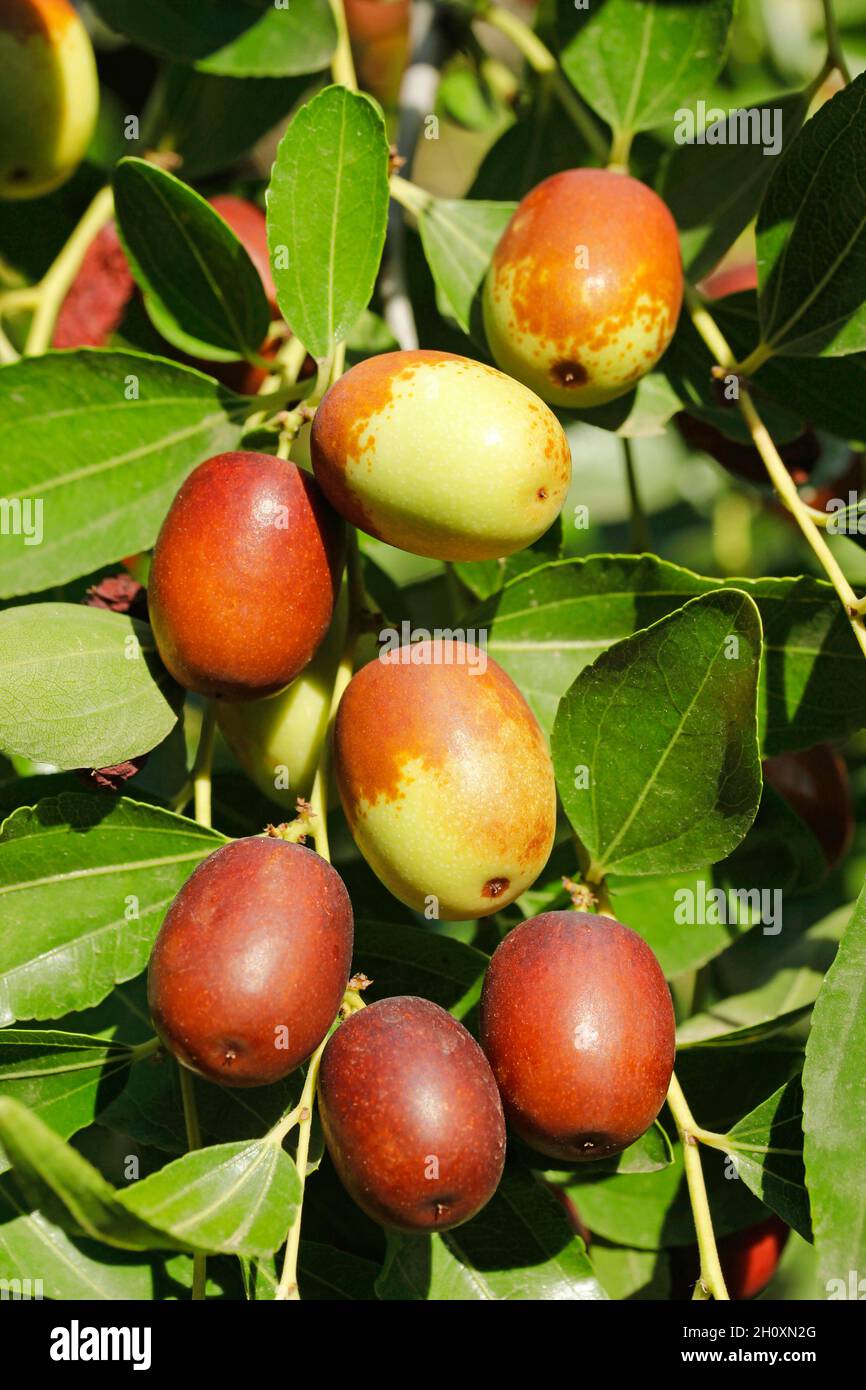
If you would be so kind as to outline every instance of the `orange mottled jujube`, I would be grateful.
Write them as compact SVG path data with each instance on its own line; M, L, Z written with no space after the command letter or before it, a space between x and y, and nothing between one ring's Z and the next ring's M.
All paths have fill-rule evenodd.
M607 170L577 169L555 174L534 188L519 204L495 251L484 289L484 320L491 351L499 366L526 384L551 404L581 408L601 404L628 391L662 356L674 333L681 305L683 277L676 225L667 207L651 189L631 176Z
M488 915L509 904L532 883L545 864L553 842L556 811L552 764L543 734L520 692L501 668L488 658L485 671L479 668L480 652L461 643L444 642L437 656L435 643L427 641L389 653L390 661L373 660L353 677L339 706L335 730L335 769L343 806L356 842L370 865L394 895L417 910L452 920Z

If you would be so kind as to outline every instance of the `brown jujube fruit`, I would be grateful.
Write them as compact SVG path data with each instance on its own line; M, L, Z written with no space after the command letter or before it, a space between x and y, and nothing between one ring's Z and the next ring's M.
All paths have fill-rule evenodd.
M278 1081L299 1066L319 1045L338 1012L349 977L353 939L353 914L347 891L336 870L312 850L274 838L253 837L236 840L215 851L194 872L171 905L156 940L149 965L148 1002L160 1040L181 1064L210 1080L231 1086L258 1086Z
M596 1159L617 1153L638 1139L653 1122L665 1100L672 1073L675 1049L674 1013L669 990L654 954L638 934L610 917L558 910L526 921L508 934L493 955L485 981L481 1003L481 1042L493 1068L510 1127L529 1145L550 1157L571 1161Z
M405 996L382 1000L349 1017L331 1037L323 1054L318 1089L320 1113L326 1144L340 1179L357 1204L378 1223L405 1232L443 1231L467 1221L487 1203L499 1183L505 1158L505 1126L499 1095L485 1055L463 1025L439 1006L421 998Z
M151 622L162 659L180 684L205 696L235 700L256 699L282 689L309 663L330 625L342 566L344 528L311 477L289 462L264 454L236 452L216 456L197 467L181 487L165 519L156 544L148 587Z
M854 832L853 808L847 769L844 759L828 744L818 744L812 748L765 759L763 765L763 777L789 805L812 832L823 850L829 870L835 868L850 850Z

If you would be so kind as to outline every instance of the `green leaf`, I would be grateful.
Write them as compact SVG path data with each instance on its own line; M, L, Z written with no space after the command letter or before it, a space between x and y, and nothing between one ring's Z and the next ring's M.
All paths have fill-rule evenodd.
M821 1282L838 1279L847 1282L849 1271L866 1269L866 1167L864 1163L863 1136L866 1126L866 1093L862 1084L866 1057L866 890L862 891L841 941L838 954L826 977L814 1009L803 1075L806 1179L811 1200L812 1220Z
M174 63L167 65L158 96L160 141L181 156L184 179L197 180L229 167L292 110L309 85L307 76L285 77L236 78L217 75Z
M372 294L383 249L388 209L388 142L381 110L369 99L338 85L326 88L297 112L280 144L267 196L268 238L279 305L292 330L313 355L324 358L349 334Z
M559 700L582 670L615 642L671 613L695 596L728 586L748 593L759 607L764 634L759 715L764 755L807 748L823 740L843 737L866 725L866 668L859 648L831 585L811 577L718 580L706 578L651 556L594 556L552 562L506 585L503 592L471 614L467 624L489 629L488 652L519 685L545 730L551 729Z
M573 1236L566 1216L556 1199L519 1165L508 1163L496 1193L479 1215L455 1230L427 1238L395 1236L389 1242L388 1258L376 1285L379 1299L449 1301L599 1300L607 1297L594 1275L582 1241Z
M354 968L366 974L374 982L364 994L371 999L406 994L419 994L447 1009L463 1022L478 1002L489 957L475 948L443 935L408 924L358 920L355 924Z
M670 1295L670 1272L667 1257L661 1252L638 1250L594 1240L590 1252L591 1262L601 1284L610 1298L617 1301L634 1300L667 1300Z
M669 122L675 110L705 96L722 64L733 11L733 0L667 0L659 4L638 0L607 0L604 4L577 11L572 0L558 0L557 16L560 39L560 60L567 76L583 98L617 131L640 131Z
M484 341L483 331L478 326L478 311L480 290L494 250L516 208L514 203L448 199L432 199L424 206L419 218L419 229L426 258L437 287L441 310L455 319L464 332L479 336Z
M5 1147L13 1167L16 1181L27 1200L47 1218L73 1234L85 1235L125 1249L190 1249L185 1242L147 1226L123 1208L114 1189L93 1166L22 1105L11 1099L0 1096L0 1141Z
M193 467L210 456L238 447L244 403L203 374L141 354L88 349L33 358L0 369L0 428L4 445L0 462L0 496L22 506L22 520L39 520L40 544L32 544L35 528L5 539L0 556L0 597L36 592L85 574L151 546L178 487Z
M27 1281L41 1280L43 1298L54 1300L92 1301L149 1300L155 1296L156 1272L152 1264L138 1255L118 1251L91 1241L73 1239L57 1225L51 1223L38 1211L29 1211L19 1194L12 1178L8 1176L0 1180L0 1279L18 1280L27 1288Z
M266 1140L225 1144L192 1151L117 1195L119 1204L145 1221L196 1248L259 1258L269 1255L282 1244L300 1206L301 1186L297 1171L289 1155L274 1141Z
M258 271L235 233L205 199L165 169L138 158L124 158L117 165L113 181L119 231L135 278L147 297L148 311L157 328L173 345L192 355L218 360L250 356L260 349L270 324L270 311Z
M96 1005L118 983L132 978L143 970L165 911L196 864L225 841L224 837L170 812L125 800L81 794L48 799L7 819L0 832L0 895L5 929L0 937L0 1025L22 1018L50 1018Z
M595 864L594 876L613 871L631 874L682 872L722 858L743 838L757 811L761 786L756 714L757 683L761 641L760 616L752 600L739 590L719 590L689 602L684 608L608 650L576 680L561 703L551 736L554 766L565 812Z
M718 869L708 865L696 872L632 878L613 875L608 884L613 907L618 919L635 930L647 941L657 958L666 977L672 979L685 971L698 969L724 952L738 936L750 930L752 920L717 921L699 906L720 883ZM688 905L695 904L695 922L680 920L679 904Z
M62 1137L66 1138L92 1123L102 1108L121 1088L134 1054L128 1045L81 1034L52 1031L0 1028L0 1096L10 1096L27 1106ZM9 1166L0 1144L0 1172Z
M547 1169L543 1171L544 1180L565 1185L570 1174L575 1171L597 1175L604 1173L650 1173L670 1165L673 1160L672 1148L666 1133L656 1120L641 1137L621 1152L609 1158L594 1160L590 1163L585 1162L562 1169ZM538 1155L525 1147L524 1157L530 1167L537 1170L539 1166ZM512 1139L512 1149L517 1147Z
M114 766L152 749L172 732L184 695L161 663L149 625L110 610L65 603L38 603L11 608L0 614L0 747L4 752L65 768Z
M6 1146L18 1184L29 1201L65 1230L98 1239L123 1249L174 1249L229 1253L257 1257L270 1254L281 1244L297 1209L301 1186L292 1160L276 1143L266 1140L195 1150L119 1193L94 1167L23 1106L7 1098L0 1098L0 1141Z
M790 356L839 356L866 348L866 297L862 269L866 245L866 156L864 152L863 129L866 106L866 74L862 74L829 101L806 124L778 163L759 212L757 231L761 338L777 353Z
M314 1242L302 1240L299 1251L298 1270L298 1281L301 1300L352 1301L375 1301L375 1285L378 1269L374 1263L357 1255Z
M677 1029L677 1046L680 1052L693 1047L710 1048L739 1047L772 1037L778 1047L790 1046L793 1051L802 1051L802 1039L794 1035L788 1039L777 1036L790 1030L810 1013L811 1003L794 1007L781 1013L765 1013L762 998L746 995L721 1001L705 1014L696 1014Z
M802 1125L803 1093L800 1077L794 1077L736 1124L725 1137L724 1149L734 1160L738 1176L760 1199L806 1239L810 1240L809 1198L805 1186Z
M128 36L133 42L175 60L191 63L206 71L238 77L285 76L318 70L327 65L336 44L336 30L328 0L291 0L291 4L278 7L263 0L211 0L205 5L190 6L187 0L151 0L144 6L137 0L93 0L97 11L108 26Z
M100 1112L100 1123L118 1134L129 1136L141 1145L175 1154L185 1153L188 1147L178 1066L166 1065L163 1058L153 1058L132 1068L123 1091ZM266 1132L300 1099L304 1073L297 1071L278 1083L263 1087L241 1088L221 1086L196 1077L192 1078L203 1143L209 1145L254 1139Z
M713 268L756 214L765 190L776 167L777 158L765 152L765 144L751 139L741 142L737 137L742 112L734 112L711 129L711 143L693 141L677 145L667 160L659 192L671 210L680 231L685 273L692 282L699 279ZM781 147L786 149L804 120L806 105L801 92L787 97L776 97L749 107L749 111L779 113ZM712 143L722 132L725 138L718 143Z
M591 163L584 139L571 121L563 121L559 107L554 102L545 110L537 109L512 125L500 136L485 154L470 190L470 197L477 199L518 201L545 178L557 173Z

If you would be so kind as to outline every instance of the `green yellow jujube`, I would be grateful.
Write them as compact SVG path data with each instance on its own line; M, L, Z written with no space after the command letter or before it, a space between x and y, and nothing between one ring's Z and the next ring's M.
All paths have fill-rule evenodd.
M65 0L2 0L0 16L0 199L32 199L50 192L72 175L84 156L94 130L99 100L97 72L91 41L75 9Z
M316 413L311 436L311 453L316 480L334 507L357 527L392 545L418 555L452 561L495 559L525 548L549 529L562 508L570 483L571 457L565 434L551 410L531 390L491 367L451 353L416 350L382 354L359 363L328 391Z

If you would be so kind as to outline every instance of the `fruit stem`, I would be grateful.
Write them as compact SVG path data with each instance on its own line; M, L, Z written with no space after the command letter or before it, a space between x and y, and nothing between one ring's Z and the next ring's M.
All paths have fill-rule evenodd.
M419 217L433 206L435 200L433 196L410 181L395 173L390 179L390 194L403 208Z
M774 355L773 347L763 341L758 344L744 361L733 368L737 375L749 378L755 375L762 365Z
M357 91L358 87L345 13L343 0L329 0L337 30L337 44L331 60L331 71L334 82L343 85L353 91Z
M843 77L846 83L850 83L852 79L842 48L832 0L823 0L824 22L827 44L828 60L832 65Z
M696 1133L698 1129L675 1073L671 1077L667 1100L683 1149L685 1171L700 1253L700 1283L709 1295L720 1301L728 1301L729 1297L719 1259Z
M764 463L771 481L779 497L793 516L844 607L861 650L866 657L866 630L858 598L798 492L797 488L756 408L745 383L741 383L738 404L754 444ZM717 325L692 288L687 286L686 300L694 325L720 366L727 372L738 372L731 349Z
M630 506L630 547L632 552L638 554L649 551L651 546L648 521L642 503L638 487L633 445L630 439L623 437L622 441Z
M310 1059L304 1086L298 1106L299 1128L295 1162L300 1182L300 1189L298 1211L287 1237L283 1269L274 1301L298 1301L297 1267L304 1196L316 1087L321 1058L330 1035L330 1031Z
M539 75L545 88L550 88L595 155L604 162L608 157L608 147L604 135L563 74L555 57L538 36L519 16L494 4L483 4L478 7L478 18L485 21L509 38L519 50L531 68Z
M133 1047L131 1051L130 1063L134 1064L147 1058L155 1054L159 1049L161 1045L159 1038L155 1036L154 1037Z
M112 217L114 208L112 189L108 184L97 193L69 238L43 278L34 289L35 310L28 332L24 349L25 355L40 355L48 350L56 320L63 301L79 269L85 253L94 237Z
M188 1150L192 1151L201 1147L201 1134L192 1074L183 1066L179 1064L180 1084L187 1138ZM195 1252L193 1259L193 1275L192 1298L195 1302L205 1299L206 1283L206 1256Z
M607 166L610 172L629 173L629 159L631 147L634 136L634 131L628 129L616 130L614 134Z
M195 819L204 826L210 827L212 822L212 782L211 778L216 718L216 709L213 701L208 699L204 708L200 736L191 776L194 798Z

